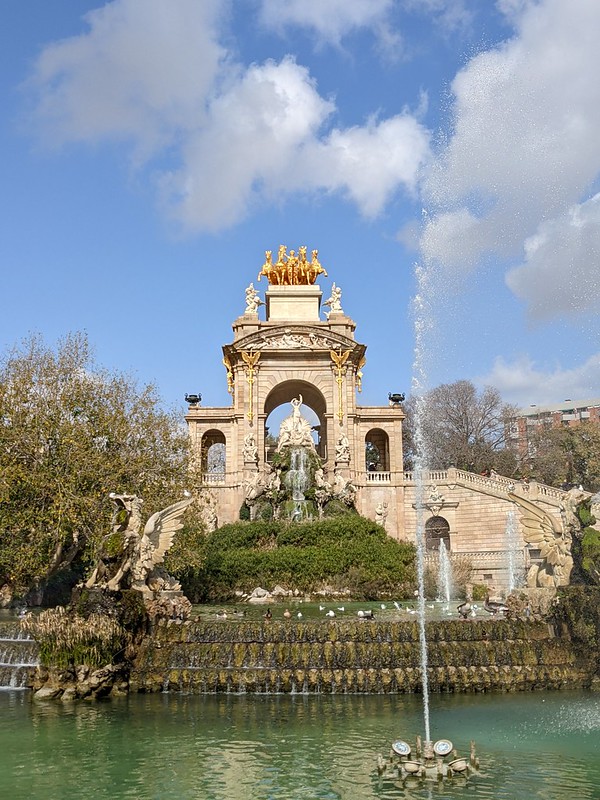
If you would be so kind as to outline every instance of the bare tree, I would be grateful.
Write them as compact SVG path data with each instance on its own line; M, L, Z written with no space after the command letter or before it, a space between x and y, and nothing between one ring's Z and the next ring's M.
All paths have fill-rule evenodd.
M450 384L443 384L429 391L419 404L420 422L428 466L432 469L444 469L450 466L477 472L493 469L503 474L512 474L517 465L516 455L511 448L508 433L510 423L517 411L516 407L503 402L498 391L492 387L486 387L480 393L470 381L463 380ZM405 424L406 431L404 445L407 469L412 466L415 454L415 433L417 402L412 396L405 405L407 417Z

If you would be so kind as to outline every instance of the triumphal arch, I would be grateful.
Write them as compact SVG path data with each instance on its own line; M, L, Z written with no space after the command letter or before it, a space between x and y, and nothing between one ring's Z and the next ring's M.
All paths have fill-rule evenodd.
M482 476L454 468L421 474L417 482L411 472L403 472L402 427L403 419L402 396L390 394L386 406L365 406L360 401L366 346L355 339L356 324L343 310L341 288L334 282L326 300L318 282L328 277L315 249L309 257L305 246L296 252L281 245L275 258L268 250L255 284L266 278L264 300L252 281L246 290L243 312L233 323L233 341L223 346L222 361L232 405L222 408L202 406L199 396L187 396L189 407L186 418L201 468L202 486L199 499L208 530L265 511L290 520L305 518L302 511L306 491L310 495L311 515L326 513L329 501L354 506L359 513L380 523L391 537L415 542L419 514L424 525L426 549L434 560L443 549L472 564L474 581L497 587L509 586L514 569L535 586L568 584L571 563L570 548L573 526L572 499L564 491L532 482L525 483L490 472ZM311 462L310 484L281 485L302 470L289 459L298 450ZM512 527L516 537L511 544L506 534ZM284 452L288 459L284 469L280 464Z
M268 485L273 453L277 451L279 433L268 420L282 406L286 413L300 402L299 412L312 420L314 448L321 461L325 485L352 487L354 505L360 513L384 523L389 531L403 530L402 422L404 415L398 399L384 406L360 405L361 383L366 360L366 346L355 339L355 322L342 310L342 289L333 282L330 296L325 299L318 281L328 276L314 249L309 257L305 246L296 252L281 245L275 258L269 250L255 284L266 278L264 301L252 282L246 289L244 312L233 322L233 341L223 346L222 361L232 402L230 407L218 408L191 403L186 418L202 463L209 516L220 525L238 519L243 505L260 486ZM220 459L209 457L217 449Z

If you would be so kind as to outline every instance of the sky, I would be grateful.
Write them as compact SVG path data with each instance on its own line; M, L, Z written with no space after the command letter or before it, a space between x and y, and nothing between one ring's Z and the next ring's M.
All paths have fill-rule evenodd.
M52 346L69 332L86 331L100 365L132 374L141 384L154 383L165 404L184 411L184 393L201 392L205 406L230 405L220 347L232 340L231 323L244 311L244 289L257 278L266 250L316 248L329 277L319 282L327 298L333 282L342 288L342 309L357 322L356 339L368 346L360 405L386 405L388 392L411 392L415 362L424 364L425 387L468 378L479 387L496 386L505 401L524 406L600 397L600 85L599 0L146 0L5 0L0 7L1 176L0 259L2 277L1 352L37 332Z

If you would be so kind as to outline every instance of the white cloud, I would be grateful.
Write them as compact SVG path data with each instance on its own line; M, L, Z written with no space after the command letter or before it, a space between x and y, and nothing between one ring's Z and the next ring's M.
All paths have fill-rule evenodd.
M281 32L290 26L306 27L314 31L319 42L327 42L339 45L343 37L359 29L370 28L377 32L381 27L386 28L386 18L393 5L393 0L325 0L263 0L260 15L261 21L268 27Z
M600 171L600 83L600 50L597 45L597 32L600 28L600 4L595 0L578 0L577 4L554 0L526 3L503 1L503 11L512 15L516 26L516 37L491 50L474 57L456 77L452 85L454 96L454 126L451 136L424 181L424 193L432 215L424 231L423 246L425 256L455 268L472 269L488 252L503 258L517 259L523 252L524 242L537 233L566 227L567 208L584 202ZM581 262L590 254L590 245L572 234L569 251L553 261L554 272L568 261L571 271L589 277L589 268ZM511 277L511 285L521 291L529 303L533 293L524 291L524 272ZM564 311L560 303L555 305L556 312ZM591 219L586 226L591 231Z
M327 138L308 149L306 161L310 183L316 188L322 187L330 191L340 190L354 201L365 216L373 217L379 214L400 185L411 191L415 189L419 170L428 155L429 133L411 114L406 113L380 122L371 121L365 127L355 127L344 131L334 130Z
M180 0L175 5L169 0L116 0L87 15L88 33L50 45L41 54L32 77L38 94L36 134L45 139L49 134L56 144L124 140L132 145L134 165L145 166L150 159L164 159L156 179L165 211L188 232L221 229L239 222L258 202L281 202L297 192L340 192L368 218L380 213L397 190L414 191L419 170L428 153L428 131L408 112L345 130L328 130L336 105L320 95L308 71L289 57L247 67L235 63L220 42L223 4L213 0ZM355 12L355 25L366 24L387 6L383 2L347 3Z
M578 366L564 370L559 364L551 370L540 369L528 356L523 356L511 363L501 358L497 358L489 374L477 379L479 385L491 385L497 388L505 400L524 407L533 403L537 405L557 403L569 398L574 400L595 398L599 396L600 376L600 353L597 353Z
M525 241L525 260L521 265L509 271L506 278L508 286L520 298L526 302L532 316L539 319L551 318L558 313L569 314L593 310L598 312L600 292L600 193L583 204L573 206L563 215L547 222L542 223L535 235Z
M452 32L463 29L469 26L473 19L473 14L469 8L467 0L403 0L402 4L403 8L427 14L440 26L447 32Z
M282 197L299 188L296 180L290 180L290 171L297 170L297 161L307 143L313 141L320 127L335 107L320 97L306 70L289 58L279 64L269 62L262 66L253 66L211 104L207 121L187 142L182 153L183 166L162 181L165 198L172 211L189 231L199 228L218 229L234 222L244 216L253 197L280 192Z
M84 18L90 30L84 34L51 44L44 49L35 66L32 82L38 92L37 121L43 125L44 137L58 144L75 141L96 142L109 138L133 141L140 159L148 156L172 140L181 130L187 130L199 124L204 117L206 100L223 65L226 53L218 41L219 24L223 6L218 0L178 0L176 5L164 0L116 0L86 14Z

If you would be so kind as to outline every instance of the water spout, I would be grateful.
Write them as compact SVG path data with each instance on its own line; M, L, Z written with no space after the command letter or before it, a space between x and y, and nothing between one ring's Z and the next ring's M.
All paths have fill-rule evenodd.
M508 595L516 589L521 587L524 581L522 555L522 548L520 537L517 517L514 509L510 509L507 515L505 531L506 564L507 568L507 585Z
M437 585L439 599L445 601L447 605L452 598L453 588L453 582L452 565L444 540L440 538L439 551L438 576Z
M416 399L415 408L415 451L414 470L416 517L416 530L419 634L424 726L425 738L427 742L431 741L430 730L428 664L428 658L425 622L425 522L424 517L425 483L426 471L429 461L424 430L426 407L425 393L427 384L425 364L427 335L431 329L433 318L426 299L430 296L428 270L417 266L416 274L418 290L413 302L413 310L415 329L415 357L413 365L412 392Z

